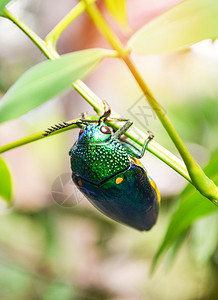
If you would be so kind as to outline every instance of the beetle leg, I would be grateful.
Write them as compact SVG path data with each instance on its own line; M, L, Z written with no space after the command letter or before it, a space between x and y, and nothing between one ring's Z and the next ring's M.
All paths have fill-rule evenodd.
M148 135L149 134L146 140L145 141L141 151L138 151L141 153L135 158L141 158L143 157L146 150L147 146L152 139L154 138L154 134L150 131L148 131Z
M111 109L108 103L104 100L103 99L104 109L104 114L100 116L98 122L100 126L100 122L102 121L103 118L104 123L111 114Z
M129 155L135 158L137 158L141 155L141 151L135 146L130 142L125 139L126 138L119 138L119 141L121 141L123 146L124 146Z
M81 112L81 117L82 121L84 119L86 119L86 116L89 114L87 112L83 112L82 114Z
M140 158L143 157L144 154L148 144L154 137L154 134L150 131L148 131L148 135L149 134L146 140L145 141L141 151L135 147L135 146L130 143L126 141L124 141L124 142L129 153L136 158ZM109 120L113 121L124 122L126 123L119 129L114 133L113 137L118 139L122 140L120 137L131 127L133 123L132 121L128 119L116 118L112 118ZM128 145L130 146L127 146Z
M113 137L118 139L131 127L133 123L132 121L128 119L123 119L120 118L116 119L111 119L111 121L124 122L126 123L114 133Z
M123 138L119 138L119 139L123 144L130 155L135 158L139 159L143 157L146 150L148 144L154 137L153 133L149 131L148 130L149 135L147 139L146 139L144 143L141 152L138 148L128 141L127 141Z

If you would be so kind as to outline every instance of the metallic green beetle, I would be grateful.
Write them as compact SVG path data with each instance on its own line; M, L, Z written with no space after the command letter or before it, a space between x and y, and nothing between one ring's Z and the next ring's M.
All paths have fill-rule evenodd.
M151 133L143 145L141 152L135 147L121 138L132 124L132 121L125 119L113 119L113 121L126 122L120 129L113 133L112 129L105 124L111 113L111 109L105 110L105 112L97 121L82 119L74 123L81 127L78 139L70 150L72 174L72 178L75 184L78 188L95 207L108 217L139 230L149 230L156 222L158 214L160 199L160 194L153 180L148 176L147 172L138 159L144 155L148 143L154 137ZM63 123L51 128L46 131L44 135L47 135L52 132L59 129L74 124L72 123Z

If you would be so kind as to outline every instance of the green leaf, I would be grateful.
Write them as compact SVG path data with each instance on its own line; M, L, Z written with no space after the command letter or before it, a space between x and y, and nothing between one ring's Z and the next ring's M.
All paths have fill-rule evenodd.
M155 54L169 51L173 51L185 48L204 39L216 39L218 36L218 0L185 0L170 9L147 24L134 34L128 42L128 46L135 52L139 54Z
M0 159L0 197L1 197L8 203L10 202L12 193L12 186L10 173L6 163L5 162L1 156Z
M154 258L152 266L153 271L157 263L161 257L176 241L184 232L186 230L198 219L209 215L213 213L218 213L218 208L211 202L206 198L201 195L190 183L181 194L180 198L182 199L177 209L173 215L171 219L163 240ZM218 175L217 171L218 155L218 151L213 157L208 165L205 169L205 173L218 185Z
M179 250L187 237L189 230L186 230L182 232L172 244L169 250L169 252L167 258L167 269L170 269L174 261Z
M194 225L192 229L191 240L192 251L194 255L196 261L200 263L204 263L208 262L215 251L217 247L218 243L218 211L217 213L206 217L201 219L197 222Z
M85 50L63 55L59 58L53 61L47 61L40 63L23 74L5 95L0 103L0 123L17 117L31 110L67 89L70 88L73 82L84 77L90 73L98 64L102 60L104 56L111 54L111 51L102 49L88 49L90 50Z
M126 27L127 25L127 13L126 0L105 0L105 3L108 11L115 20L122 26Z
M11 0L0 0L0 17L2 15L3 16L4 15L4 11L5 7Z

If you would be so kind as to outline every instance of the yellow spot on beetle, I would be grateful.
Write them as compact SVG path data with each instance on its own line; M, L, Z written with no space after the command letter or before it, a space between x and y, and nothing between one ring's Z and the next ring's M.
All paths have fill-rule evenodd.
M116 184L118 184L122 183L123 179L124 178L118 177L116 180Z
M79 180L78 183L81 187L83 185L81 180Z

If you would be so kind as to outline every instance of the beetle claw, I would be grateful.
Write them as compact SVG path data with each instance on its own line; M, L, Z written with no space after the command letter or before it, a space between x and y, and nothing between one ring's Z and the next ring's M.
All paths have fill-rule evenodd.
M104 123L111 114L111 109L108 103L104 100L103 99L104 109L105 110L103 115L100 116L99 121L99 125L101 121L103 118Z
M147 131L148 133L148 139L152 140L155 136L154 136L153 132L149 131Z

